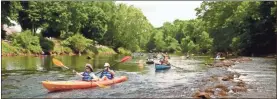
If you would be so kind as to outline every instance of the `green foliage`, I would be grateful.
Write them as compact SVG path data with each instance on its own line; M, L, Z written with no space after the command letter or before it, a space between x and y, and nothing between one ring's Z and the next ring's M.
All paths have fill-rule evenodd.
M116 49L116 48L123 47L132 51L137 51L142 48L146 48L145 44L149 41L151 33L152 27L143 14L140 10L132 6L128 6L124 4L120 4L116 6L112 9L110 10L115 12L111 14L111 18L108 22L108 30L104 37L105 40L103 44L105 44L111 46Z
M239 52L248 55L252 53L262 54L271 53L276 51L276 38L275 34L277 27L276 23L277 11L277 1L265 1L261 2L243 1L236 2L226 1L215 1L203 2L199 8L196 8L198 18L190 20L181 20L177 19L171 23L166 21L162 27L155 29L146 18L140 9L124 4L117 4L113 1L101 2L95 2L79 1L75 2L67 1L5 1L0 4L4 10L1 13L1 19L2 23L9 24L8 17L19 22L24 30L32 30L25 33L13 36L6 36L6 39L12 40L14 46L22 48L22 51L35 53L40 52L42 47L43 51L71 52L73 50L76 52L96 53L100 52L111 51L106 49L98 49L94 47L93 41L97 42L102 45L109 46L114 49L118 49L120 53L128 53L138 51L162 51L173 52L208 53L212 51L228 51ZM53 42L43 39L37 40L38 37L32 35L38 28L42 28L42 37L55 37L64 40L60 46L60 42Z
M198 19L194 19L196 20L181 21L183 20L175 20L172 24L167 22L159 29L158 30L150 41L152 43L148 43L149 45L148 44L149 49L155 49L153 48L149 48L152 47L151 45L156 45L153 47L157 48L157 51L176 52L176 51L200 53L207 53L211 51L213 40L206 31L206 30L203 26L203 21Z
M232 40L232 42L230 46L232 47L232 50L236 50L236 53L240 53L241 49L240 50L241 46L240 48L241 44L240 46L241 43L239 42L241 42L239 37L234 37Z
M154 40L156 47L157 51L165 51L165 49L164 49L166 46L166 42L164 41L163 34L161 31L157 31L157 33L155 33Z
M2 41L1 40L2 48L2 52L1 50L2 54L19 54L20 52L20 48L16 47L17 46L12 46L6 42Z
M101 48L97 48L98 53L106 53L107 52L115 54L116 53L113 49L106 47L99 47Z
M40 45L43 51L45 52L49 52L53 50L55 45L54 46L54 42L45 38L41 37L40 40Z
M74 52L72 50L72 49L66 46L62 46L61 41L59 40L52 40L53 43L54 41L54 47L52 51L50 51L58 54L68 53L67 54Z
M119 53L125 55L131 55L132 53L132 52L121 47L119 48L118 49Z
M11 25L10 20L9 22L8 17L13 20L15 20L18 16L19 13L17 12L22 9L21 4L20 6L20 2L14 1L1 1L1 9L4 9L2 10L1 11L1 20L2 24L6 24Z
M180 51L181 49L177 40L169 36L165 39L165 43L166 41L167 43L165 47L165 48L167 52L171 52Z
M22 48L27 50L27 52L36 53L41 53L42 49L41 50L40 44L39 37L32 35L31 31L30 30L26 30L28 31L25 31L19 34L14 36L12 39L12 45L16 46L17 47L22 47Z
M83 52L88 46L92 44L93 41L84 37L82 34L76 33L78 34L76 34L73 36L68 38L62 42L62 45L70 47L72 49L77 52Z
M265 1L261 2L245 1L235 2L225 1L223 2L203 2L200 7L196 9L198 18L203 20L204 22L203 26L205 26L208 32L212 37L214 42L212 46L217 51L232 51L239 52L245 55L249 55L253 53L257 54L261 54L272 53L276 51L276 39L274 31L277 29L273 27L276 26L276 1Z

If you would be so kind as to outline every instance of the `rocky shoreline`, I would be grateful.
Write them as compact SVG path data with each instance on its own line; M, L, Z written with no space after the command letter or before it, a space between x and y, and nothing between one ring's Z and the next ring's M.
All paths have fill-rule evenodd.
M205 64L208 65L210 67L207 72L205 72L203 79L202 77L201 85L199 85L199 89L195 91L192 97L197 98L231 98L233 93L244 92L248 91L247 90L246 82L239 78L241 74L240 73L228 70L228 68L232 66L233 65L241 63L246 62L252 61L252 59L245 57L238 57L240 58L228 59L221 61L216 61L215 63L211 64Z

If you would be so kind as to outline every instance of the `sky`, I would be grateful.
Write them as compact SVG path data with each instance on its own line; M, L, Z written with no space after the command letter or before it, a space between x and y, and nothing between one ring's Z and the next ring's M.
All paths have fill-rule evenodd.
M200 5L202 1L116 1L116 3L124 3L128 5L132 5L136 7L137 8L141 9L143 13L154 27L158 27L162 26L164 22L172 22L177 19L184 20L195 19L196 17L196 12L194 9L200 6Z

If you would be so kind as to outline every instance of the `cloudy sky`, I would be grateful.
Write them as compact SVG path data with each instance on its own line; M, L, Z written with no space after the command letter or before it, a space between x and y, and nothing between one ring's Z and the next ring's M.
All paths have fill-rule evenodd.
M133 5L136 7L141 9L144 14L154 27L158 27L162 26L164 22L172 22L176 19L186 20L188 19L192 19L196 18L196 13L194 9L200 6L200 5L202 1L116 1L116 3L124 3L129 5Z

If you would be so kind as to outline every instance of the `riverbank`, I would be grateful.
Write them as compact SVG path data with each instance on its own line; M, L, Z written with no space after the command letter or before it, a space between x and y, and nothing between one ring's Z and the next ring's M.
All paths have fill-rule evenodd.
M196 98L202 97L209 98L251 98L249 97L256 98L258 97L263 98L271 98L276 97L276 66L274 58L253 58L242 57L216 62L211 65L209 69L201 77L197 78L200 82L196 84L197 88L192 96Z
M61 46L61 41L59 40L52 40L54 43L53 50L46 52L42 51L41 53L33 53L29 51L26 49L19 47L13 46L11 41L1 41L2 47L1 57L2 56L34 56L49 55L53 56L54 55L70 55L70 56L74 55L78 55L78 53L74 52L71 48L63 46ZM106 55L119 54L112 49L106 46L100 45L95 45L97 46L92 46L89 48L88 48L83 52L80 54L97 55L95 54L102 55ZM121 49L121 52L123 51L122 50L125 51L125 50L126 49ZM126 54L127 53L122 53L124 54ZM121 54L120 52L118 53ZM128 52L127 54L129 54Z

